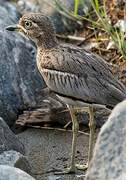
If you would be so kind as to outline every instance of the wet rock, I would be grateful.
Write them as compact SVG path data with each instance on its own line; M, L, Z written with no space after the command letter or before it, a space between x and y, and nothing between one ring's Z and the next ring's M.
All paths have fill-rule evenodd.
M126 100L117 105L112 112L106 123L102 127L98 137L94 151L93 158L91 162L89 170L87 175L86 180L102 180L100 179L107 180L109 179L114 180L122 180L126 179L126 137Z
M2 118L0 118L0 154L4 152L4 151L13 150L17 151L23 154L25 153L25 150L23 145L13 133L9 128Z
M8 165L14 167L16 167L20 169L26 171L24 172L30 173L31 169L28 161L26 157L20 153L12 150L10 151L5 151L1 154L0 155L0 165Z
M12 125L17 118L17 115L22 112L23 109L27 109L36 105L37 99L38 94L41 88L45 86L44 82L41 77L36 66L36 49L34 45L28 40L17 33L13 33L9 32L4 29L7 25L10 25L16 23L15 19L13 18L12 14L9 13L8 8L3 7L5 6L0 6L0 61L0 112L0 116L3 117L6 122L10 125Z
M18 7L21 13L23 12L23 13L28 11L33 12L41 12L51 17L52 20L55 26L57 34L58 33L62 33L70 31L70 32L76 30L74 29L83 27L82 23L77 21L73 18L68 18L68 17L63 15L62 10L58 11L57 12L57 7L55 2L57 1L53 0L42 0L36 1L39 3L35 3L37 2L33 0L24 1L26 0L19 0L18 3ZM86 0L84 2L79 5L78 14L81 15L87 15L91 9L91 5L90 1ZM72 12L74 9L74 0L60 0L58 4L59 4L63 7L69 12Z
M0 165L0 180L18 180L16 179L21 180L35 180L33 177L21 170L17 168L8 166L6 165Z

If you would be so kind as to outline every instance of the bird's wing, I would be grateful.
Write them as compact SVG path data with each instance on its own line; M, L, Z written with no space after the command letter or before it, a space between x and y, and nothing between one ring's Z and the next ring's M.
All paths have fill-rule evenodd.
M62 95L71 97L90 103L104 104L105 105L112 106L123 100L126 96L125 88L124 87L112 74L106 62L101 58L100 57L79 48L76 49L71 47L62 47L57 51L51 52L51 56L50 56L52 64L48 67L43 69L43 74L45 78L45 80L50 89ZM48 60L49 58L49 53L48 55Z

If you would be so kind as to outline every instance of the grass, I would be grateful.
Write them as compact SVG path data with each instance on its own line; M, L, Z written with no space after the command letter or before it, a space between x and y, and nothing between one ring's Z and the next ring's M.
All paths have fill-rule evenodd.
M100 7L101 7L99 4L98 0L91 0L92 6L97 16L100 21L102 27L105 31L106 32L107 32L110 37L112 41L114 41L115 44L117 48L120 52L125 60L126 58L126 48L125 33L121 31L119 31L114 27L112 26L111 21L108 17L105 4L105 0L103 1L103 5L101 9Z
M126 61L126 44L125 37L126 37L125 33L120 30L118 30L112 25L111 20L108 15L107 13L106 6L106 0L103 0L102 6L99 2L99 0L90 0L92 5L93 11L95 14L97 18L97 21L95 21L91 18L90 13L87 17L85 16L80 16L78 13L78 9L80 4L84 3L84 0L75 0L74 3L74 11L68 11L66 7L60 3L59 2L58 0L55 1L57 10L61 12L60 13L66 16L66 17L71 19L77 22L78 23L82 23L84 19L91 23L92 28L96 27L103 30L107 33L109 37L114 43L117 49L121 54Z

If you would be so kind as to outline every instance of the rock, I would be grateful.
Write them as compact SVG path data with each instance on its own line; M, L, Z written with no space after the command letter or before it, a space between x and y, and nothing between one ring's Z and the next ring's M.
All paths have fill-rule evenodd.
M119 19L118 21L114 26L114 27L119 29L121 31L125 33L126 31L126 20Z
M96 127L99 128L105 123L110 113L110 111L106 109L98 109L98 108L94 110L95 114L94 112L94 118ZM78 113L77 117L80 124L87 126L89 126L89 114L84 112L80 113Z
M13 24L17 23L20 17L20 13L17 11L16 7L11 4L12 3L6 2L1 2L0 0L0 29L2 29L7 26L11 24L9 23L13 23Z
M13 150L17 151L23 154L25 153L25 150L23 145L13 133L9 128L2 118L0 118L0 154L4 152L4 151Z
M106 123L102 127L98 137L94 151L93 157L90 165L86 180L102 180L100 179L106 180L110 179L111 180L125 180L126 178L126 100L117 105L112 112Z
M10 151L5 151L1 154L0 155L0 165L8 165L14 167L16 167L28 173L30 173L31 169L31 168L27 159L27 158L20 153L12 150Z
M0 0L0 4L7 2L9 1L7 0Z
M48 176L48 180L61 180L61 176Z
M21 180L35 180L33 177L21 170L17 168L8 166L6 165L0 165L0 180L18 180L16 179Z
M82 23L78 21L77 21L73 18L68 18L68 17L63 15L62 10L59 10L62 12L57 11L56 1L54 0L42 0L36 1L39 3L35 3L37 2L33 0L26 0L28 1L23 0L19 0L18 2L18 6L17 6L21 13L28 12L28 11L33 12L41 12L51 17L52 20L55 26L56 30L57 33L61 33L74 31L76 28L80 28L83 27ZM85 1L80 3L78 13L80 15L87 15L91 9L92 6L91 5L90 1L86 0ZM66 8L67 11L70 12L74 10L74 0L58 0L59 4L63 7Z
M126 20L122 19L119 19L114 26L115 29L120 32L125 33L126 33ZM108 51L110 49L117 49L117 47L115 41L114 41L111 39L108 44L107 47Z
M10 25L16 23L15 19L13 17L9 12L8 14L8 8L4 7L5 6L0 6L0 61L0 112L0 116L3 117L6 122L11 126L17 118L17 115L22 112L23 109L27 109L36 105L38 95L41 88L45 87L45 83L40 75L36 66L36 49L34 45L28 40L17 33L12 33L5 30L5 26Z

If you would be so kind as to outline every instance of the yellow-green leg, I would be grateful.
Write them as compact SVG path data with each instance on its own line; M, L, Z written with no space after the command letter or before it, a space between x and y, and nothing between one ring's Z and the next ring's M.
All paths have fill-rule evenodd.
M89 123L90 133L89 140L89 144L88 159L88 165L90 163L93 153L94 146L95 142L94 143L95 135L95 127L94 116L93 107L89 107L89 118L90 116Z
M77 142L77 136L79 128L79 124L77 120L76 114L76 110L74 110L74 108L69 107L70 112L72 121L72 128L73 134L72 145L71 160L70 167L68 168L69 172L75 172L76 169L75 162L76 146Z
M93 109L92 107L84 108L74 108L70 106L69 105L70 115L71 113L72 125L73 136L72 143L72 147L71 158L70 167L65 170L66 171L60 172L55 173L57 174L61 174L74 173L76 170L76 168L80 170L86 170L88 167L90 161L92 157L93 150L94 144L94 129L95 131L94 116ZM76 151L77 137L78 132L79 128L79 124L77 120L76 113L79 112L83 112L81 111L86 112L90 113L89 114L90 119L89 120L90 135L89 140L89 146L88 157L88 161L86 165L75 164L75 155Z
M71 158L70 167L68 167L65 171L56 173L57 174L64 174L71 173L75 173L76 168L75 163L75 155L76 151L77 137L78 132L79 128L79 124L77 120L76 114L76 110L74 110L74 108L70 106L69 105L70 115L71 113L72 125L73 136L72 141L72 147Z
M93 108L94 107L89 107L85 108L82 108L78 109L77 107L76 111L79 112L88 112L89 114L89 126L90 130L89 141L89 146L88 155L88 159L87 164L84 165L76 164L77 169L81 170L85 170L89 168L88 167L92 157L94 146L95 129L94 115Z

